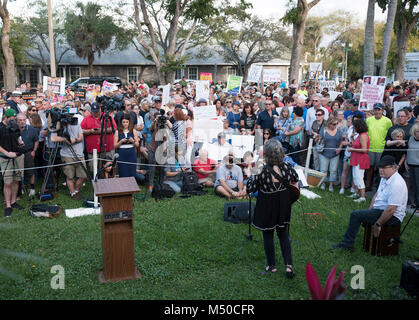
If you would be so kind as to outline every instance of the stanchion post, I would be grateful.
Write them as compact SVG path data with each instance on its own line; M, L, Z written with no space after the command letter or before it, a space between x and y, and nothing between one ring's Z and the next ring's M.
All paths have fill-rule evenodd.
M97 171L97 166L98 162L97 155L97 149L94 149L93 152L93 177L96 177ZM94 208L97 209L98 207L98 196L97 198L96 193L94 193Z
M313 142L313 138L310 138L309 143L307 154L305 168L304 173L307 179L308 172L307 169L309 169L310 160L311 156Z

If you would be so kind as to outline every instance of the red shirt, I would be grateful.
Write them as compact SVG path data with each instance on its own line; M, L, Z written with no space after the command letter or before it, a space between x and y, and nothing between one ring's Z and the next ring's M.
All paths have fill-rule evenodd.
M89 130L95 128L99 128L99 134L92 134L85 136L85 141L86 149L88 153L93 153L93 149L97 149L98 153L104 151L105 143L105 136L103 136L102 143L102 150L103 151L99 150L100 144L100 136L101 122L102 116L97 119L92 116L94 115L89 115L88 117L84 118L80 125L83 130ZM114 136L111 132L106 135L106 152L110 151L114 149ZM115 121L111 116L113 128L117 131L117 127ZM107 128L111 127L109 121L107 124Z
M198 170L211 171L213 168L213 166L217 165L217 162L208 158L206 163L202 163L199 158L197 159L196 159L193 165L193 169L196 173L199 179L207 178L209 176L198 172L197 173Z

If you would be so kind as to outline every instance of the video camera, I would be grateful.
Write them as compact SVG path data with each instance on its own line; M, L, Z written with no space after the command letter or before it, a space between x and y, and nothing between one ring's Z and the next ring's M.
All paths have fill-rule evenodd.
M64 136L63 132L64 133L68 131L66 129L68 125L78 125L78 118L73 116L77 113L77 108L69 106L61 109L55 107L47 111L48 129L54 132L58 132L58 135Z
M123 102L121 98L111 97L105 96L101 96L96 98L97 103L100 105L103 112L108 115L113 111L118 111L123 110L124 106Z
M159 129L164 129L166 127L166 123L168 119L169 118L165 116L165 110L161 109L159 110L160 114L156 119L157 123Z

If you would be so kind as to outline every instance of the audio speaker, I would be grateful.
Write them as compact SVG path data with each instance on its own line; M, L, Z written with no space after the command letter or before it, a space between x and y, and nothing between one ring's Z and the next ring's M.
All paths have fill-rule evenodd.
M224 221L234 223L248 223L249 221L249 202L226 202L224 206ZM250 210L251 212L251 221L253 221L254 207L255 207L253 202L251 202Z

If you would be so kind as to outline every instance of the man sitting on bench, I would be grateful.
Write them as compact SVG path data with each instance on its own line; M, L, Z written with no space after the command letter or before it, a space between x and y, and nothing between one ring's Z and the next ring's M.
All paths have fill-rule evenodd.
M400 224L403 220L405 213L408 197L408 192L406 184L403 178L398 172L398 167L393 156L385 155L380 160L378 166L381 179L378 189L372 200L368 210L356 210L351 213L348 227L342 242L332 247L334 249L345 249L352 252L354 244L360 225L365 223L366 224L374 225L374 237L378 237L382 226L386 225L390 226Z

